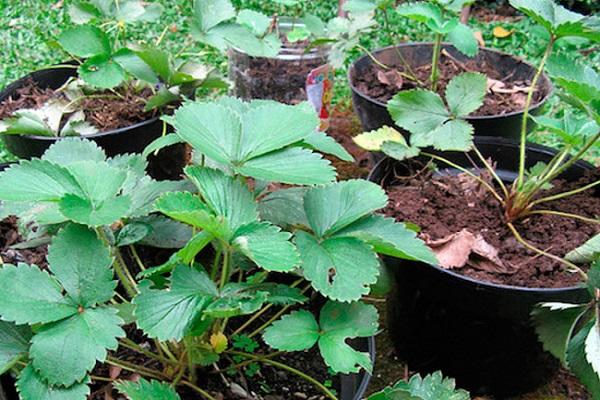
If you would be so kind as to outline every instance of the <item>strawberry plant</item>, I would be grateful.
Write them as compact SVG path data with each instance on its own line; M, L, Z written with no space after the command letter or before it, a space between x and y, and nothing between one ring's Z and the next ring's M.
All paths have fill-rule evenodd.
M551 182L584 156L589 148L597 144L600 134L600 77L592 68L580 65L563 57L551 55L556 42L565 38L576 37L598 42L600 38L599 18L585 16L569 11L550 0L523 1L512 0L511 4L547 30L549 41L531 84L525 106L520 137L518 177L509 185L499 178L489 160L485 159L473 143L473 128L464 118L480 107L487 89L485 76L475 73L464 73L454 78L446 88L445 99L433 91L417 89L400 92L388 104L388 110L397 125L409 132L409 142L394 128L386 127L361 135L355 141L369 150L380 150L392 158L403 160L422 155L459 170L477 180L499 201L504 210L504 221L518 242L528 249L542 256L549 257L561 263L570 270L579 273L584 281L594 284L593 270L586 274L578 265L591 262L600 252L597 238L593 238L578 250L562 258L534 246L525 240L515 227L515 222L536 214L554 215L582 220L591 223L599 223L596 219L544 209L546 203L589 190L599 185L597 181L564 193L545 195L544 191L551 187ZM560 119L541 117L530 118L529 111L534 91L545 68L561 89L560 96L579 112L568 112ZM548 164L539 164L527 171L526 166L526 144L527 126L530 120L558 134L563 140L563 146ZM440 151L472 151L493 178L494 185L476 174L446 159ZM598 376L581 372L592 368L598 358L596 353L587 359L578 359L569 364L578 376L590 387L597 388ZM569 306L549 305L540 314L545 323L559 323L558 319L544 318L548 314L574 311ZM572 328L563 339L574 347L570 351L580 355L583 350L581 338L576 335ZM588 334L590 343L598 340L598 330L588 328L582 335ZM574 316L570 328L579 320L582 313ZM429 152L427 148L434 148L438 153ZM546 330L545 340L551 340Z
M377 254L435 263L435 257L410 228L373 213L388 202L383 189L362 179L335 183L335 170L314 149L349 158L348 154L333 140L317 130L320 121L308 105L290 106L268 101L243 102L231 97L212 102L186 102L168 119L176 130L148 147L147 154L168 142L185 141L193 147L198 164L185 168L186 180L179 183L154 182L141 175L141 156L124 156L109 160L93 143L79 139L62 139L40 159L24 161L0 174L0 195L7 213L18 213L39 222L59 227L49 246L48 272L31 265L5 265L0 270L0 336L6 345L0 347L0 371L14 373L22 400L46 399L85 400L92 384L107 382L129 399L178 399L183 387L211 400L216 398L199 383L211 373L243 371L248 377L265 367L280 369L313 385L328 398L337 399L335 391L305 372L276 358L279 352L298 351L317 346L326 365L339 374L373 369L369 356L348 345L347 339L368 337L378 333L377 309L361 300L381 274ZM163 265L147 266L138 258L135 266L124 262L120 248L147 236L143 226L162 214L177 226L186 226L193 234ZM141 376L137 382L111 377L94 368L98 362ZM123 348L152 363L133 363L119 355ZM323 307L308 303L309 292L321 295ZM133 335L136 327L146 336Z
M400 400L404 399L409 400L471 400L469 393L461 389L456 389L454 379L444 377L439 371L421 378L421 375L414 375L408 382L401 381L392 386L385 388L384 390L369 397L368 400Z

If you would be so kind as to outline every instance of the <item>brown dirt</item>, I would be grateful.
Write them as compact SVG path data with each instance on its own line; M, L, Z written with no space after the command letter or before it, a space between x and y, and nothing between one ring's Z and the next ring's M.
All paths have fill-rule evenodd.
M483 105L470 115L475 116L500 115L522 110L526 101L527 93L523 91L515 91L511 93L504 93L504 91L510 91L516 88L528 88L531 83L511 79L511 76L501 76L494 66L487 63L470 60L464 63L455 60L442 53L440 67L440 78L437 92L444 98L444 92L447 85L454 77L466 71L481 72L491 79L502 81L505 85L502 89L503 93L496 91L488 91ZM383 69L373 65L364 75L356 76L354 83L359 90L376 100L386 103L396 94L400 91L396 85L383 83L377 74ZM430 88L428 83L431 71L431 65L424 65L413 69L413 71L419 80L424 83L424 88ZM416 83L405 78L400 90L407 90L419 87ZM543 99L545 94L538 90L534 95L533 104L536 104ZM399 65L390 66L399 71L404 72L403 66Z
M446 176L432 177L426 173L415 178L397 182L387 189L390 201L384 212L400 221L409 221L422 227L420 235L435 241L466 229L475 234L481 234L486 241L499 250L499 257L505 265L513 267L517 272L503 273L485 271L468 266L456 270L462 274L484 281L515 286L547 288L572 286L579 282L579 276L565 271L563 264L546 257L540 257L528 250L517 241L505 224L502 209L498 201L485 189L466 193L463 180ZM525 240L539 248L561 257L582 244L600 231L598 225L552 215L532 215L516 222L515 226ZM600 216L600 198L588 191L567 198L546 203L545 209L577 214L591 218ZM567 191L599 179L600 170L596 170L577 182L555 181L552 189L543 195Z
M81 101L80 108L84 110L87 121L97 127L100 132L108 131L133 125L157 116L157 111L145 112L144 107L148 98L153 94L149 88L144 89L140 92L136 92L128 86L118 91L119 97L108 91L95 94L106 94L107 98L86 98ZM18 89L15 97L10 97L0 104L0 120L9 117L17 110L29 108L40 108L50 99L64 96L50 89L41 89L31 79L22 88Z
M362 132L359 120L354 113L351 107L347 107L336 105L331 113L327 134L332 137L346 149L354 158L355 162L348 162L340 160L332 156L327 156L337 171L339 180L343 180L361 178L366 178L372 166L372 160L369 152L364 150L354 143L352 138Z
M470 14L475 18L483 22L513 22L522 19L523 17L518 15L518 12L513 8L507 4L501 4L494 8L493 8L488 5L474 5Z
M3 263L15 265L19 263L35 264L42 268L47 268L47 263L46 259L47 251L47 246L45 245L29 249L11 249L10 247L18 243L24 242L18 230L16 217L9 217L0 222L0 257Z

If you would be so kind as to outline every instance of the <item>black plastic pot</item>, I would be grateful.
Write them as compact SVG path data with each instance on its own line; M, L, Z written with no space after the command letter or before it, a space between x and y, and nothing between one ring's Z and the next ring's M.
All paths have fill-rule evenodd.
M289 104L295 104L307 100L306 87L307 76L312 70L327 63L327 47L316 47L306 51L305 47L288 47L284 46L277 56L269 58L263 57L253 57L239 49L232 48L229 52L229 78L235 83L231 94L244 100L261 99L267 99ZM304 24L295 19L283 17L278 20L279 31L284 34Z
M364 131L369 131L377 129L385 125L390 126L395 126L386 108L386 103L373 99L358 89L355 84L355 77L365 73L373 67L373 59L368 55L364 55L352 64L348 73L354 108L361 121ZM466 118L474 127L475 135L511 138L518 138L520 131L523 112L519 111L501 115L483 116L473 116ZM431 63L433 44L429 43L405 43L395 46L398 50L391 46L377 50L372 53L377 60L386 65L400 65L398 51L410 66L414 68ZM485 60L490 65L495 66L502 76L512 75L513 79L522 80L532 79L535 73L534 67L518 58L496 50L481 48L475 60ZM542 100L532 106L530 112L534 115L546 101L552 92L552 84L544 73L538 84L539 90L543 90L545 94ZM452 45L446 44L442 47L458 60L463 62L470 59L457 51ZM530 124L530 128L534 125Z
M530 319L530 314L535 304L543 302L588 302L588 293L583 286L549 289L516 287L479 281L433 265L388 258L385 263L393 270L394 286L387 303L388 329L399 355L407 361L410 368L425 373L439 370L457 379L457 384L475 394L493 394L500 398L528 391L546 382L559 367L559 362L541 348ZM474 141L482 154L498 163L497 171L503 180L512 181L517 177L518 155L518 143L501 138L479 137ZM369 179L386 187L394 185L394 176L402 176L408 172L404 163L385 158L376 165ZM529 145L527 152L527 163L530 167L540 161L547 163L556 152L543 146ZM578 179L592 165L579 161L561 177L567 179ZM473 166L464 153L443 153L446 158L465 167Z
M109 157L121 154L132 153L141 153L147 145L162 135L163 131L163 123L157 116L149 120L127 127L85 136L85 138L95 142L104 149ZM58 89L70 78L76 74L76 70L71 68L50 68L36 71L8 85L0 94L0 103L11 97L16 98L17 90L25 85L30 78L42 88ZM185 160L185 145L177 144L161 151L157 156L151 155L149 159L149 174L158 179L176 179L181 175ZM49 146L61 138L30 135L1 135L7 149L17 157L28 159L41 156Z
M341 376L341 386L339 391L340 395L339 400L363 400L365 396L371 375L363 371L361 373ZM8 375L0 376L0 400L20 400L16 392L13 378ZM371 359L374 365L375 359L375 341L374 336L366 339L361 339L356 341L356 349L362 351L368 351Z

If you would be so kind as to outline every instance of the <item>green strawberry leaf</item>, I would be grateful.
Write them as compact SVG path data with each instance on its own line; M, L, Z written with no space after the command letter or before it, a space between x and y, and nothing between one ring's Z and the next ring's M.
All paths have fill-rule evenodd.
M58 38L58 41L65 51L75 56L84 58L96 56L100 55L109 56L111 52L111 45L108 36L98 28L90 25L82 25L63 31Z
M109 55L105 54L100 54L88 58L78 69L79 76L88 84L99 88L110 89L118 86L125 80L126 76L125 72L121 66Z
M437 264L438 262L434 254L424 242L416 237L416 233L412 230L407 228L404 224L395 222L394 218L386 218L382 216L369 215L363 218L336 233L333 237L354 237L364 241L373 246L374 252L405 259L420 261L431 264Z
M469 57L473 57L476 56L479 50L479 44L477 40L474 35L474 32L469 26L462 23L458 23L455 28L448 33L448 39L456 49L460 51L463 54Z
M600 377L600 321L596 320L589 333L585 340L585 352L586 358L595 373L597 377Z
M336 373L355 373L362 367L368 371L372 371L372 363L368 354L356 351L346 343L348 339L373 336L378 330L378 314L375 307L358 302L347 304L328 301L321 311L318 325L312 314L304 310L296 311L281 318L266 329L263 338L267 344L276 349L284 351L298 351L312 348L317 341L320 351L327 365Z
M310 281L312 286L325 296L331 299L346 302L357 300L369 293L370 285L376 283L379 272L379 262L371 246L360 240L352 237L336 238L331 238L321 241L306 232L300 231L296 233L295 243L300 253L302 271L305 278Z
M320 238L334 233L376 210L383 208L387 203L388 199L383 189L374 183L363 180L351 180L330 184L325 186L312 188L306 193L304 200L304 206L310 226L315 233Z
M312 348L318 342L320 335L320 328L312 313L306 310L298 310L284 316L269 326L263 334L263 338L266 343L273 348L282 351L300 351Z
M567 351L567 366L573 373L587 388L590 393L600 393L600 378L588 360L586 350L586 341L594 329L597 329L597 320L592 320L587 323L572 339L569 344Z
M62 198L65 194L72 193L82 196L83 193L74 177L70 174L68 170L56 164L43 160L34 159L30 161L22 161L18 164L14 165L0 173L0 200L17 201L56 201Z
M27 353L29 349L29 343L32 336L32 332L29 326L18 326L13 323L9 322L0 321L0 375L1 375L12 367L15 362L20 359L22 355Z
M127 196L121 196L106 200L99 204L95 205L88 199L74 195L66 194L59 202L59 207L60 211L64 216L73 221L82 224L92 227L96 227L104 225L110 225L121 218L125 216L129 213L131 206L131 199Z
M414 89L398 92L388 103L388 110L396 124L414 134L426 134L436 129L449 119L450 115L444 104L440 96L430 91L422 89Z
M400 142L393 142L389 141L383 143L381 147L381 151L388 156L400 161L407 159L414 158L420 154L420 150L418 147L414 147L407 145L403 138L404 143Z
M213 299L218 297L218 290L206 273L185 265L179 265L174 269L171 279L170 290L164 290L152 289L150 281L144 281L139 285L140 293L134 298L133 302L136 306L135 314L138 326L149 337L161 340L180 340L189 333L197 319L201 316L204 309Z
M246 27L251 30L252 34L259 36L263 35L267 31L270 26L273 19L259 12L253 11L254 10L242 9L238 14L236 19L237 23Z
M89 161L101 162L106 161L106 155L103 149L98 146L95 142L88 140L84 140L80 138L65 138L60 140L59 140L46 150L41 158L43 160L51 162L58 165L64 166L78 162Z
M299 264L300 259L297 251L294 246L289 240L292 235L271 224L264 222L261 223L255 222L239 228L234 235L233 242L236 248L262 268L269 271L285 272L291 270Z
M101 16L100 10L94 5L86 1L77 1L70 4L68 9L68 13L70 18L73 23L78 24L83 24L87 23L92 20Z
M467 116L482 106L487 90L487 77L481 73L466 72L454 77L449 83L446 89L445 96L450 110L453 115L459 117L463 117Z
M461 119L457 119L447 121L435 129L425 133L414 133L411 137L412 146L421 147L429 147L431 146L440 151L461 151L465 152L470 150L473 145L473 139L474 127L469 123Z
M128 381L120 381L114 385L116 389L130 400L180 400L179 396L169 384L153 380L152 381L148 381L142 378L136 382Z
M257 217L257 205L254 197L247 187L239 180L225 174L221 171L208 168L199 167L186 167L185 173L191 181L195 184L204 200L210 209L218 216L226 220L233 232L243 225L256 221Z
M351 162L355 161L350 153L348 153L346 149L331 137L322 132L314 131L307 136L304 140L304 144L308 145L311 148L322 153L333 155L340 159L340 160Z
M49 269L59 281L69 296L77 305L87 308L106 302L113 297L117 282L113 280L112 261L109 250L97 236L95 232L81 225L70 224L60 231L49 246L48 255Z
M20 324L26 324L46 323L60 320L73 315L77 313L77 306L63 296L61 288L57 281L46 272L41 270L36 266L30 266L21 263L19 266L5 265L0 269L0 310L2 310L2 319Z
M236 14L236 12L230 0L194 0L194 21L197 28L204 32L208 32L212 28L227 20L234 18Z
M569 252L565 257L565 259L571 262L579 264L583 264L591 262L597 259L598 255L600 255L600 234L594 236L583 244L577 248Z
M285 228L295 225L301 225L308 226L308 222L304 208L304 197L308 188L299 187L295 188L282 189L272 192L261 198L258 204L258 209L261 220L269 221L274 224Z
M133 51L127 48L122 48L112 55L112 60L128 73L140 80L152 84L158 84L159 82L157 75L151 67L138 55Z
M532 312L532 317L536 327L536 332L545 349L565 364L567 348L575 329L576 324L587 310L587 305L580 305L560 303L544 303L535 308Z
M30 364L21 372L17 381L16 386L21 400L86 400L90 393L90 389L88 385L89 379L87 379L82 383L77 383L66 388L62 387L48 385L45 381L35 370Z
M230 283L225 286L216 300L207 306L203 312L206 317L217 318L227 318L242 315L247 315L252 314L259 310L267 300L269 293L262 291L248 291L244 285Z
M97 361L105 361L107 354L107 350L116 350L118 346L117 337L125 337L125 332L119 327L123 322L117 315L117 310L113 308L96 308L94 309L86 309L64 320L42 326L32 338L30 352L33 366L43 379L52 385L70 386L85 379L87 373L93 369Z
M560 86L570 95L575 97L585 104L600 98L600 75L591 67L584 65L564 56L554 56L549 59L547 66L548 72L553 79Z
M441 372L437 371L422 378L420 375L414 375L409 382L400 381L392 387L388 387L381 392L375 394L369 397L368 400L471 400L469 393L461 389L456 389L455 380L450 378L444 378Z

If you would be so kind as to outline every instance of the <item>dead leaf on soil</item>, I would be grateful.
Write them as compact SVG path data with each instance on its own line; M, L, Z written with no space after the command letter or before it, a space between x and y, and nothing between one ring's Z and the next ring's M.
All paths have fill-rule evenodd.
M403 79L401 73L397 70L393 69L388 71L383 71L379 70L377 73L377 77L380 82L386 85L396 87L397 89L401 89L403 85Z
M436 240L432 240L425 238L427 244L431 247L437 258L441 267L448 269L462 268L467 265L479 270L494 273L510 274L517 271L510 266L506 266L498 256L498 249L489 243L479 234L476 235L464 228L462 231L447 236L441 239Z
M493 30L493 35L497 38L504 38L508 37L514 33L516 31L512 30L508 30L501 26L496 26Z
M487 84L487 88L489 92L500 93L505 93L509 94L513 93L527 93L531 90L529 86L525 86L515 85L510 88L507 88L506 84L502 81L494 79L488 77Z

